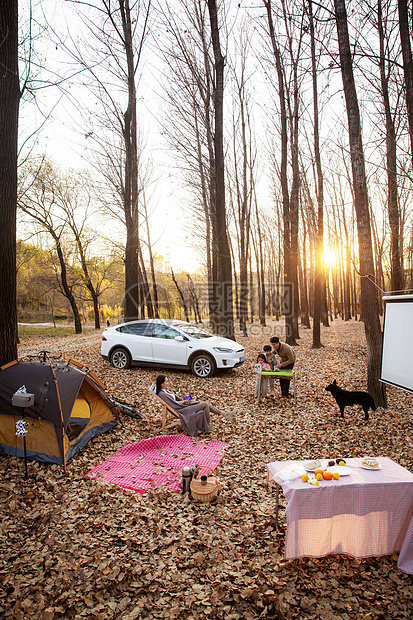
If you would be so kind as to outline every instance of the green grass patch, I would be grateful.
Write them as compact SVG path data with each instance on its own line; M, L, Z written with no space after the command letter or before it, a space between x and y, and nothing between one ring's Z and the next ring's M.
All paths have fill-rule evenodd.
M67 337L75 334L74 326L71 328L69 327L19 327L18 332L20 338L29 337L41 338L50 337Z

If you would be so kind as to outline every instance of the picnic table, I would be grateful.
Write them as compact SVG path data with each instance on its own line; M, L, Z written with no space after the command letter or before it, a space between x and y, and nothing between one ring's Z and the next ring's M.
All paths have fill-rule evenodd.
M278 370L270 371L265 370L261 371L260 376L259 390L258 393L259 395L261 392L261 377L264 376L290 379L293 384L293 388L294 402L296 405L296 395L295 374L294 369L287 370L279 369Z
M361 465L361 459L348 458L345 466L351 469L351 474L330 481L322 480L317 488L301 480L301 475L295 475L303 465L303 461L278 461L267 464L268 481L275 480L277 485L277 519L278 515L278 487L281 486L288 503L286 508L287 526L285 542L285 558L318 557L342 553L358 558L383 556L399 552L398 568L405 573L413 574L413 474L387 457L379 457L380 470L366 470ZM289 476L287 471L292 471L293 475ZM328 462L322 461L323 467Z

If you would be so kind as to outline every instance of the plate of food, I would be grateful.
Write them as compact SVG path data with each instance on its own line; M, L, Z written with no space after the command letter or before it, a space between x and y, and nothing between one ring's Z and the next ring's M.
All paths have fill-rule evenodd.
M312 472L319 468L321 468L321 464L320 460L309 460L302 463L306 471L308 471Z
M346 466L341 466L338 465L334 466L329 466L328 469L332 474L337 473L341 475L339 476L346 476L351 474L352 472L351 468L350 468Z
M360 465L362 468L370 470L378 470L382 468L382 466L375 457L364 457L361 462Z

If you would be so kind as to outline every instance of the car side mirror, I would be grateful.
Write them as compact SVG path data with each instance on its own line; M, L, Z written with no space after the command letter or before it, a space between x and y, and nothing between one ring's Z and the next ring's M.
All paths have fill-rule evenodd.
M184 342L186 340L183 336L179 335L174 338L174 340L180 342Z

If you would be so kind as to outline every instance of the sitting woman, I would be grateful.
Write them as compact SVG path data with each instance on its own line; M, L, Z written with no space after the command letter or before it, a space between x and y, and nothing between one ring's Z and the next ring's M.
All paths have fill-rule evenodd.
M224 417L230 421L237 411L223 412L207 402L202 402L194 400L190 397L182 398L168 389L169 385L168 378L163 373L156 378L156 393L163 401L178 413L183 428L186 433L191 436L195 436L201 432L211 433L210 412Z

